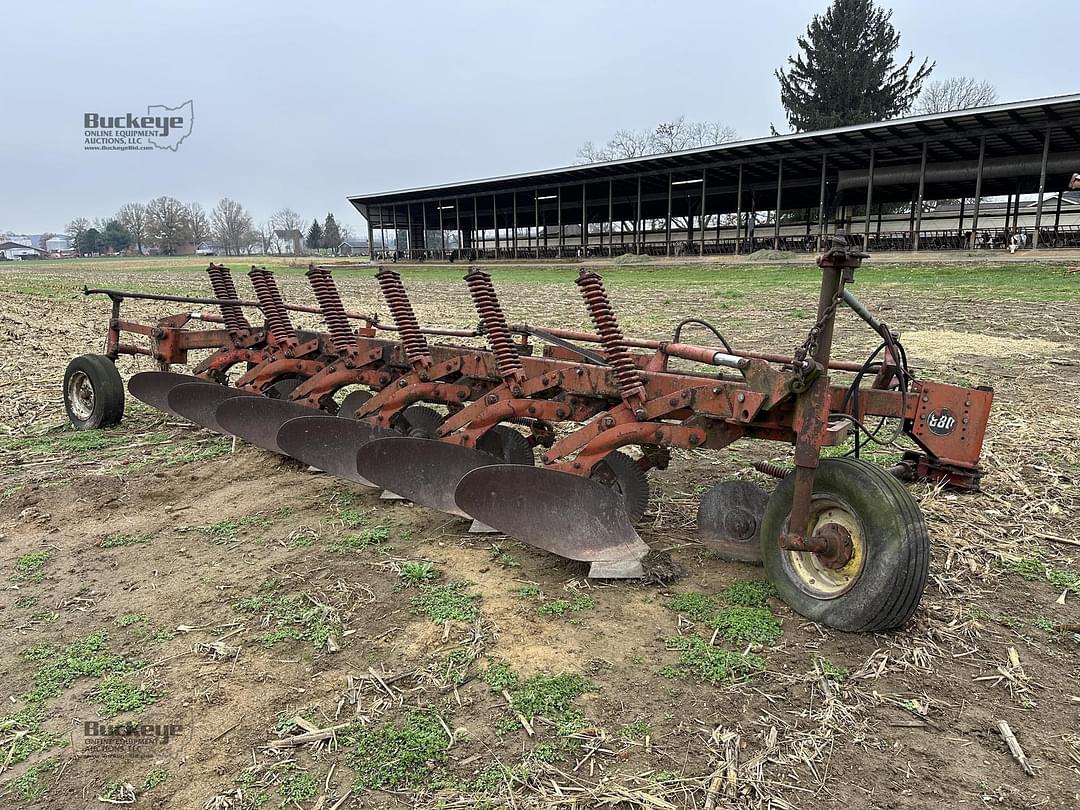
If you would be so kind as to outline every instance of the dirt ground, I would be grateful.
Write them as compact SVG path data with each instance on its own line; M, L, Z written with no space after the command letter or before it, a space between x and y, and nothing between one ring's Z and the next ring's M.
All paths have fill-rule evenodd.
M686 594L731 595L762 571L713 559L693 536L697 497L715 482L738 477L773 486L749 464L790 455L783 446L738 443L727 453L679 453L668 471L651 474L652 504L639 531L654 549L668 551L688 574L671 585L588 582L582 567L501 537L467 535L465 522L409 504L386 502L276 456L216 436L130 400L121 427L75 435L64 418L60 382L70 357L101 349L109 302L77 293L82 284L207 295L205 277L183 268L149 269L103 264L98 268L0 268L0 365L7 379L0 408L0 609L4 617L0 673L7 695L0 719L0 802L5 807L89 808L108 802L155 808L635 807L914 808L1080 807L1080 275L1059 264L1039 271L1062 276L1066 293L1028 298L1013 289L958 293L930 265L925 285L872 278L855 291L902 334L918 376L995 388L982 494L958 494L924 484L911 487L927 518L932 543L931 582L914 619L901 631L876 635L843 634L807 621L770 596L760 614L779 625L765 640L720 640ZM791 352L812 322L815 274L808 266L805 283L771 282L765 267L750 295L719 271L715 281L686 283L677 271L658 268L644 281L619 283L620 268L607 271L625 332L667 339L676 320L694 314L715 322L736 346ZM568 267L565 280L497 282L510 321L585 328L587 319ZM463 284L429 268L401 268L423 322L470 326L476 321ZM741 675L710 678L683 657L692 638L752 665ZM851 312L842 312L834 354L861 361L875 341ZM355 310L381 310L370 270L342 273L338 284ZM312 297L299 272L281 278L286 299L307 303ZM184 309L178 305L132 302L124 311L148 319ZM1027 776L998 730L1006 720L1033 768ZM117 748L86 723L128 727ZM118 364L124 377L151 365L128 358ZM885 447L871 456L885 464L900 451Z

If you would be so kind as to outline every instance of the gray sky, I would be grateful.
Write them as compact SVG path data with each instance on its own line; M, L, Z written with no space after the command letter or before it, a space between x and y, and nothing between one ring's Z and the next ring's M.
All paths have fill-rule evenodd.
M0 231L61 231L70 219L111 215L121 204L166 194L212 207L223 195L239 200L260 220L286 205L310 218L332 212L359 234L363 219L344 201L347 195L572 164L581 141L603 142L617 128L641 128L675 116L723 121L745 139L787 129L773 72L795 50L795 38L828 0L672 3L586 0L343 3L147 1L7 2L2 16L0 148ZM898 0L892 4L903 50L937 59L936 79L964 73L996 84L1001 102L1080 91L1075 34L1080 28L1080 1L1026 0L1021 6L999 0ZM122 114L156 104L176 105L194 99L194 130L176 152L84 152L82 113Z

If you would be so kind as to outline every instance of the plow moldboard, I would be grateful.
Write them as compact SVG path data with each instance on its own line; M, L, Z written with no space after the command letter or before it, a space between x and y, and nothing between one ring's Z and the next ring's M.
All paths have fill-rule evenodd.
M141 372L134 375L128 380L128 392L137 399L157 409L176 416L182 416L170 407L168 403L168 395L175 388L182 385L192 384L215 385L213 382L187 374L157 371Z
M498 461L490 455L474 449L422 438L390 437L372 441L358 451L356 462L359 473L407 500L447 513L468 518L472 516L461 509L455 500L455 488L465 474L475 469L494 464Z
M363 445L376 438L392 434L387 430L367 422L326 415L312 415L294 418L283 424L276 436L276 443L284 454L337 477L374 489L380 488L358 473L356 463L357 452Z
M621 497L600 483L564 472L520 465L493 465L474 470L465 475L456 487L455 500L460 509L487 525L536 547L569 559L592 562L640 561L650 550L629 522Z
M225 386L201 383L176 386L168 395L168 405L173 412L214 432L224 434L228 432L216 421L215 414L218 406L227 399L240 396L253 397L258 395L251 392Z
M255 397L238 397L226 400L217 407L215 419L227 432L268 451L288 455L277 443L277 436L282 426L292 419L319 414L320 410L292 402L259 396Z

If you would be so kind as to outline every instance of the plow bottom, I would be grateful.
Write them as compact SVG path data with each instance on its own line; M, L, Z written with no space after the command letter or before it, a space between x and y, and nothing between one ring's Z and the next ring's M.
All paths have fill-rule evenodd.
M276 436L276 444L284 454L332 475L377 490L379 485L364 477L357 470L357 453L361 447L376 438L395 435L389 431L367 422L327 415L313 415L294 418L282 425Z
M167 403L170 411L219 434L227 434L227 430L217 422L216 415L217 408L226 400L236 397L257 397L255 393L234 388L203 382L179 385L168 392Z
M642 574L640 562L650 551L628 520L623 499L611 489L595 481L558 471L520 465L493 465L473 470L463 477L455 491L455 502L462 511L496 529L548 552L574 560L595 563L590 576L635 577Z
M318 410L291 402L260 397L235 397L224 401L217 407L215 419L227 432L263 449L284 455L291 455L279 446L277 439L280 428L291 419L319 414Z
M128 391L137 399L157 409L178 417L183 416L171 408L168 403L168 397L171 391L182 385L193 384L214 385L214 383L191 375L169 372L152 371L154 372L141 372L134 375L128 380Z

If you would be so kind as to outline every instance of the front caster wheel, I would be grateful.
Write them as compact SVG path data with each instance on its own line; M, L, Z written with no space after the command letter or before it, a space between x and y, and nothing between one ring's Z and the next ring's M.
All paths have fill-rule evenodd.
M779 485L766 506L761 525L761 548L765 571L782 599L797 612L812 620L843 631L860 632L882 631L900 627L911 617L919 603L928 579L929 537L921 511L907 490L884 469L853 458L822 459L815 475L808 533L828 539L829 547L823 554L782 550L778 543L790 515L795 476L788 476Z
M121 421L124 411L124 386L112 360L103 355L86 354L73 359L66 367L63 390L66 413L75 430L90 430L114 426Z

